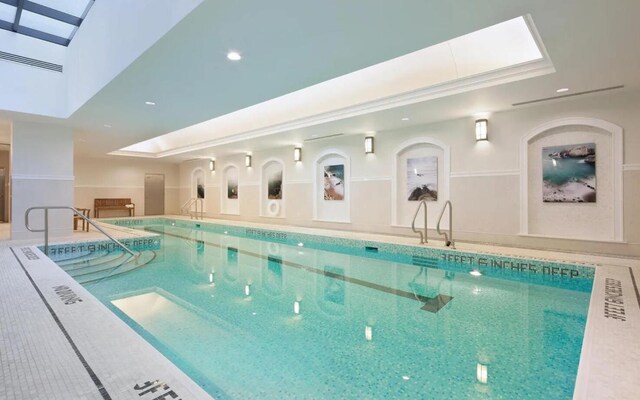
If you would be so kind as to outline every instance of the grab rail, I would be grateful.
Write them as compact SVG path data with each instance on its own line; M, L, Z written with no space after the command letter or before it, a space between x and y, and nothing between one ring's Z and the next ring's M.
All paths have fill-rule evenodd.
M188 213L191 219L194 219L194 214L191 213L191 206L195 204L195 219L198 219L198 203L200 203L200 217L199 219L203 220L203 213L204 203L202 198L191 198L181 206L181 211L185 213Z
M417 208L412 221L411 228L414 233L419 233L420 235L420 244L424 244L427 243L427 205L426 200L421 200ZM415 223L419 212L422 205L424 205L424 233L415 229Z
M446 246L455 249L455 243L453 239L452 228L452 203L448 199L445 203L439 216L436 228L438 234L445 236L445 242ZM445 232L440 232L440 224L442 220L447 204L449 207L449 235Z
M37 233L40 232L44 232L45 248L44 252L47 256L49 253L49 227L48 218L49 210L56 210L65 209L73 211L75 215L76 215L91 225L97 230L103 234L113 242L136 259L140 255L135 253L119 241L107 233L90 219L84 216L80 211L73 207L65 206L42 206L38 207L30 207L25 212L25 226L28 231ZM32 210L44 210L44 229L32 229L29 223L29 215Z

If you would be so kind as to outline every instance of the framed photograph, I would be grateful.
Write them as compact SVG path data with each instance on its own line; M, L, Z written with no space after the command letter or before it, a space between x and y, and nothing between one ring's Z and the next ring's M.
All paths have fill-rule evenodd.
M438 156L424 156L426 157L412 158L407 159L407 201L418 201L422 200L433 201L438 201Z
M343 163L338 165L330 165L324 166L324 200L343 200L345 195L344 174L344 167Z
M229 177L227 181L227 195L228 199L237 199L238 197L238 181L236 177Z
M282 199L282 194L283 174L282 167L278 164L278 169L271 171L268 175L267 179L268 187L268 191L267 195L268 199Z
M542 148L542 193L544 202L579 203L591 203L596 202L596 143L584 143L549 147Z

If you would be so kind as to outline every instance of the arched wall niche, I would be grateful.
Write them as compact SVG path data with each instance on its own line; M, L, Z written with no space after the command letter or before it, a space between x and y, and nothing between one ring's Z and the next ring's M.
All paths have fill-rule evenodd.
M239 190L239 168L234 164L228 164L223 168L222 179L222 186L220 190L221 196L221 200L220 202L221 208L220 212L223 214L240 215Z
M450 188L450 148L446 143L430 137L422 137L409 140L399 145L394 152L394 161L392 167L392 225L406 227L410 226L419 202L410 200L411 194L415 194L415 186L419 183L421 187L429 180L428 176L433 167L437 165L437 200L427 201L428 214L427 227L435 230L435 228L440 211L445 202L449 200ZM422 211L416 220L416 227L424 227ZM433 184L427 184L428 189L434 189ZM448 227L448 219L441 226ZM434 157L438 159L434 164Z
M351 191L350 157L345 153L339 150L333 149L329 149L322 152L316 159L314 164L313 195L313 204L314 220L332 222L350 223L350 207Z
M603 120L579 117L550 121L535 128L520 140L520 170L521 174L520 189L520 227L521 235L601 241L623 241L623 207L622 203L623 187L622 165L623 161L623 131L621 127ZM568 146L595 143L595 202L543 202L543 149L556 146ZM577 179L575 187L585 183Z
M259 202L260 212L260 216L274 218L285 218L285 204L284 182L285 174L283 160L275 158L271 158L264 161L261 166L260 191L260 198Z

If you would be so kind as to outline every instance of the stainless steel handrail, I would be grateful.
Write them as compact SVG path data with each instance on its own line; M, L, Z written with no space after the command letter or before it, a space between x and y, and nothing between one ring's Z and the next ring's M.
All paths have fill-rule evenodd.
M140 255L135 253L119 241L106 232L90 219L86 217L78 210L73 207L65 206L42 206L38 207L30 207L25 212L25 226L27 230L37 233L40 232L44 232L45 248L45 254L49 255L49 227L48 218L49 210L57 210L64 209L73 211L75 215L81 218L99 231L125 251L135 258L136 258ZM44 210L44 229L32 229L29 223L29 215L32 210Z
M438 234L445 236L445 242L446 246L455 249L455 243L453 239L452 228L452 203L448 199L445 203L439 216L436 228ZM445 232L441 232L440 228L440 224L442 220L447 204L449 207L449 235Z
M420 235L420 244L424 244L427 243L427 205L426 200L420 200L420 202L417 208L412 221L411 227L413 232L415 233L419 233ZM415 222L419 212L422 205L424 205L424 233L415 229Z
M191 206L195 204L195 219L198 219L198 203L200 203L200 217L199 219L203 220L203 216L204 200L201 198L191 198L181 206L181 211L186 213L189 214L190 218L194 220L194 214L192 214L190 210Z

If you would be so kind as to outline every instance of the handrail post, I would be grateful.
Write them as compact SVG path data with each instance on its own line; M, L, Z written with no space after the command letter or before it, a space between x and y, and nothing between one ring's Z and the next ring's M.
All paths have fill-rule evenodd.
M49 235L48 220L49 222L48 215L48 208L44 208L44 230L45 250L45 255L49 256Z
M451 246L451 248L455 249L455 243L453 239L452 226L453 225L452 220L452 204L450 200L447 200L442 208L436 227L437 234L444 235L445 239L445 244L447 247ZM444 215L445 210L449 205L449 234L441 232L440 228L440 224Z
M426 243L428 242L427 237L427 204L425 200L421 201L424 205L424 229L424 243Z
M419 201L420 202L417 208L412 221L411 228L414 233L418 233L420 236L420 244L428 243L427 238L427 205L425 199ZM424 232L415 229L415 222L422 205L424 205Z

